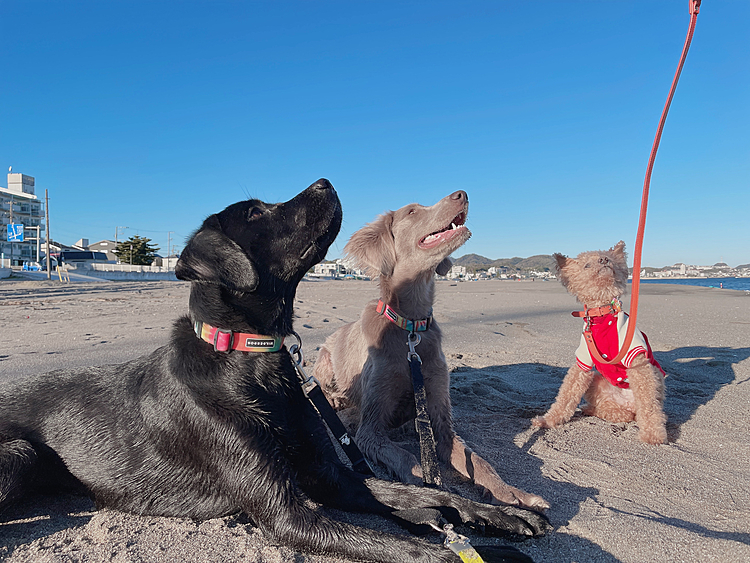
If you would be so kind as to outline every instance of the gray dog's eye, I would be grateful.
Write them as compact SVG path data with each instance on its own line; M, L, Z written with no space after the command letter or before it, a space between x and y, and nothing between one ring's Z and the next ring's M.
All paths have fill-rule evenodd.
M256 219L257 218L261 216L263 212L259 208L255 207L254 207L248 211L248 220Z

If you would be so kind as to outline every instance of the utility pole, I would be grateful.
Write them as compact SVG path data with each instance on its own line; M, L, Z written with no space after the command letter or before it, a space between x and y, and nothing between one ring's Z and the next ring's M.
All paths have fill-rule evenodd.
M170 253L171 239L171 235L174 231L168 231L168 239L167 254L166 258L167 262L167 272L171 271L170 270L170 263L169 259Z
M124 230L123 231L129 228L130 227L122 226L117 226L116 229L115 238L115 242L117 246L118 240L118 238L120 230Z
M50 242L49 219L48 192L45 188L45 212L46 234L46 263L47 279L50 280L51 278L51 274L50 270L51 266L50 253Z
M14 202L13 200L13 196L11 193L10 198L10 224L13 225L13 206ZM14 243L11 239L10 243L11 249L11 256L10 263L11 271L13 266L14 248Z
M128 228L128 227L117 226L116 229L115 237L115 241L116 247L115 245L115 250L117 250L118 242L118 238L120 230L124 230ZM117 261L118 259L118 263L122 263L118 255Z

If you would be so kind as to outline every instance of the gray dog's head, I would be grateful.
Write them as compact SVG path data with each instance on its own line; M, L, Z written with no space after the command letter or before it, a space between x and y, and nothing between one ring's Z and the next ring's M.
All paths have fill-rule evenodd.
M427 273L437 272L442 275L448 272L451 266L449 255L467 241L472 234L465 225L468 212L468 195L460 190L442 199L433 206L427 207L414 203L384 214L352 235L344 250L348 257L374 277L404 279Z

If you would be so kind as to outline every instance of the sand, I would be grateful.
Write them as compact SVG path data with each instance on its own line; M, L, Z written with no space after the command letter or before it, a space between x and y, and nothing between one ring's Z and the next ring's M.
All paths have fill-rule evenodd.
M435 314L445 334L444 349L451 368L455 426L460 436L496 467L506 482L544 496L550 503L549 517L556 528L546 537L515 544L537 562L750 562L750 440L747 429L750 411L750 292L672 285L642 285L639 326L648 335L658 360L668 372L666 409L670 444L656 447L640 443L635 424L616 424L578 415L562 429L532 431L529 419L549 408L579 342L580 320L569 316L576 303L557 282L456 282L438 281ZM65 284L0 280L0 381L55 369L126 361L166 343L172 321L186 311L189 286L182 282L125 282ZM184 519L135 516L108 510L96 511L87 497L40 497L11 507L0 516L0 558L12 562L102 561L145 562L180 561L339 562L331 558L301 554L271 543L241 515L201 522ZM375 283L359 281L304 281L298 290L295 327L302 337L307 364L311 367L326 336L358 315L364 303L378 294ZM328 514L368 527L404 533L387 519L325 510ZM476 499L474 487L448 474L449 488ZM414 434L402 433L394 437L411 447ZM497 543L492 539L471 535L474 544Z

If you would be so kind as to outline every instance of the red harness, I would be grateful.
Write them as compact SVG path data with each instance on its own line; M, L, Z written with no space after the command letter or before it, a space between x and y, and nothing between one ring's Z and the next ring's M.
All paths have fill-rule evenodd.
M627 371L638 354L645 354L651 363L665 375L664 371L653 355L651 347L645 334L638 331L644 342L633 342L634 346L627 343L628 348L623 351L620 350L619 325L619 314L627 315L622 310L620 301L615 299L612 303L601 307L590 309L584 305L584 311L572 312L573 316L585 318L583 336L586 343L594 366L587 365L577 360L579 367L587 371L594 367L613 385L625 389L629 388ZM606 359L619 357L621 354L623 358L616 363L610 363Z

